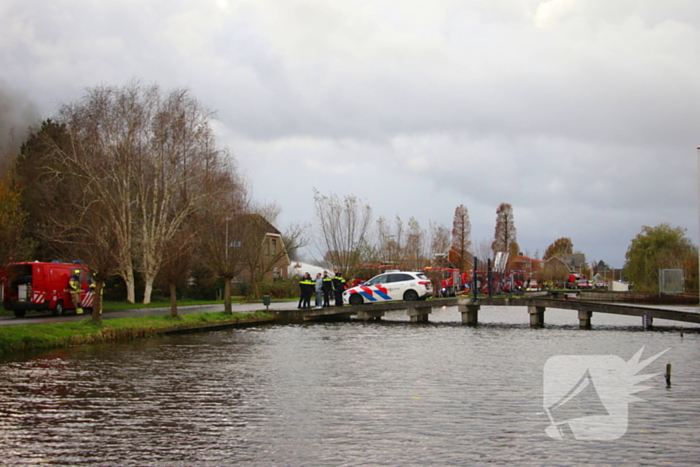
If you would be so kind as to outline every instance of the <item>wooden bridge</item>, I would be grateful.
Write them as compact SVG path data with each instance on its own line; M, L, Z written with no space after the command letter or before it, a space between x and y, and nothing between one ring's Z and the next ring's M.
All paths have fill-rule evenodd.
M600 296L595 299L584 299L576 293L560 292L541 292L510 298L480 298L475 301L471 297L441 298L410 302L400 301L307 310L274 310L279 319L312 321L317 320L326 320L349 319L354 316L361 320L380 320L387 312L405 310L411 322L421 323L428 322L433 308L451 307L456 306L461 314L463 324L477 325L479 313L482 306L514 306L527 308L530 325L534 327L542 327L545 323L545 312L547 308L553 308L573 310L578 312L579 325L581 329L591 329L592 313L606 313L641 317L644 327L653 327L653 319L659 319L700 324L700 312L691 312L625 303L610 303L615 299L620 300L619 296L611 297L609 301L601 301Z

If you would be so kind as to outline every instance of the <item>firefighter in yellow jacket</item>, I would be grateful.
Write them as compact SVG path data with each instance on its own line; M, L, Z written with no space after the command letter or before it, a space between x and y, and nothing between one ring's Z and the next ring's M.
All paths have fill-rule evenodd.
M80 270L74 269L72 275L69 280L69 290L72 302L76 305L76 314L83 314L82 304L80 296L81 296Z

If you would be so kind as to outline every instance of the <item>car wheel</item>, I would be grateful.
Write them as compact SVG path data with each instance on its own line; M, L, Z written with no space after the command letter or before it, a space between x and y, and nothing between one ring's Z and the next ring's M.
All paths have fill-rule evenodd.
M56 304L55 308L52 311L53 316L60 316L64 314L64 307L62 301L59 300Z
M413 290L409 290L404 293L404 300L407 301L417 301L419 298L417 292Z
M362 305L364 301L361 295L357 294L352 294L349 298L349 304L352 305Z

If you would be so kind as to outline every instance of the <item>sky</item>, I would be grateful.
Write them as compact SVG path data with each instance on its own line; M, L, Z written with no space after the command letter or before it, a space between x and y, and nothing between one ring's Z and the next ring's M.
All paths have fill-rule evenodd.
M629 243L643 228L666 222L686 229L689 238L698 244L698 149L700 145L700 3L695 0L399 0L283 0L0 0L0 139L5 148L8 128L15 128L14 144L25 127L53 115L60 104L80 99L86 88L104 85L123 86L134 80L168 89L185 88L216 115L215 128L221 145L228 147L251 184L255 200L280 206L279 230L296 221L316 225L312 190L339 196L354 195L372 206L374 217L417 219L424 229L432 222L451 228L456 206L468 207L474 243L493 240L498 205L512 204L519 248L529 256L541 255L554 240L565 236L589 259L622 268Z

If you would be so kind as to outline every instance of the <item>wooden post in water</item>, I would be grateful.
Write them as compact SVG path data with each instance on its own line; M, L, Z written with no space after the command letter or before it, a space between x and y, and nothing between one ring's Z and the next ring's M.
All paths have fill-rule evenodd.
M530 327L544 327L544 317L545 307L537 306L528 306L528 312L530 316Z
M667 385L667 389L671 387L671 372L672 366L669 362L666 366L666 370L665 377Z
M592 312L590 311L583 310L579 310L578 312L580 329L591 329L591 320Z
M462 319L462 324L473 325L478 325L478 312L480 308L480 305L464 305L460 304L458 307L459 312L461 313Z

